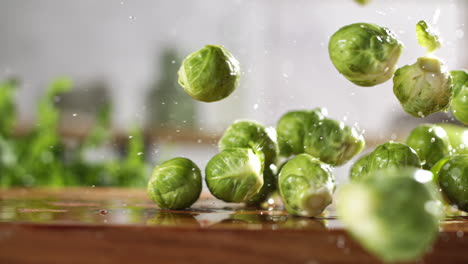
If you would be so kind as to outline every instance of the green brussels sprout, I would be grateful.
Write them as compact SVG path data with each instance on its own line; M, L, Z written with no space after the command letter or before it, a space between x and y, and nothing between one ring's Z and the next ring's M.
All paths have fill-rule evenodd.
M326 118L316 124L309 124L307 130L308 132L304 139L305 152L315 157L318 157L321 161L334 166L338 166L344 164L357 154L363 150L365 143L363 136L357 132L355 128L344 125L344 123L331 119Z
M423 19L416 24L416 34L419 45L426 48L428 52L432 52L440 48L441 45L438 34L430 27L427 24Z
M205 170L207 186L212 194L217 198L227 202L246 202L259 192L263 184L263 168L264 159L261 153L257 153L248 148L235 148L223 150L212 158L208 163Z
M218 101L227 97L235 90L238 85L240 77L240 71L239 62L233 56L233 55L222 46L212 45L207 45L203 48L187 56L183 62L178 72L179 77L178 82L190 96L197 100L205 102L211 102Z
M372 0L353 0L357 3L363 5L369 4L371 1Z
M265 167L275 163L279 152L276 137L276 131L270 128L266 128L262 125L254 121L236 121L226 130L219 142L219 149L222 150L232 148L251 148L262 151L265 156Z
M202 189L202 179L200 170L195 163L186 158L178 157L164 162L160 165L156 166L149 181L147 188L148 195L161 209L182 209L190 207L198 198Z
M402 143L394 142L387 142L379 146L366 157L366 156L354 164L351 170L351 180L356 181L360 181L369 177L375 175L374 171L385 169L403 167L411 167L420 168L421 164L420 160L416 152L410 147Z
M303 153L306 153L318 158L323 162L336 166L344 164L357 154L364 148L365 142L363 136L359 134L355 128L347 126L343 123L326 117L326 110L322 108L309 111L295 111L289 112L282 116L277 125L278 141L280 148L280 154L286 157Z
M369 158L371 155L371 153L367 153L369 154L364 155L357 160L353 165L351 168L350 173L350 177L351 181L358 180L362 175L366 175L369 173L368 170Z
M444 195L452 205L458 206L458 209L468 212L468 155L455 155L441 161L441 164L436 164L439 166L433 170L437 172L437 181Z
M442 123L443 124L437 124L445 130L448 136L452 149L451 154L468 154L468 129L465 127L450 124L446 124Z
M355 84L361 86L374 86L390 79L395 71L397 62L404 46L401 43L389 29L374 24L364 23L357 23L341 27L330 39L328 48L330 58L336 69L349 80Z
M415 64L403 66L396 71L393 80L394 84L393 89L394 93L400 102L405 111L415 117L424 117L428 115L439 111L443 111L447 109L452 98L453 89L452 88L452 79L442 62L435 58L429 57L420 57Z
M465 69L461 71L451 71L450 74L452 77L453 88L454 92L454 96L451 103L451 111L455 118L464 124L468 126L468 73Z
M428 124L423 124L415 128L409 135L406 142L408 146L412 148L416 151L421 161L423 169L431 169L439 160L448 155L449 155L451 148L449 140L446 131L442 128L436 125Z
M276 174L277 170L276 166L272 164L264 169L263 176L264 183L259 192L247 201L247 205L256 206L258 206L265 202L277 189L277 178Z
M304 153L304 139L308 133L307 129L309 126L305 124L318 124L318 122L324 119L326 115L326 110L323 108L320 108L310 111L303 110L299 111L292 111L288 112L281 117L277 125L278 143L281 155L287 157Z
M332 202L332 196L335 189L334 177L330 166L307 154L300 154L287 162L280 171L278 179L278 187L285 207L288 213L295 215L312 217L321 214L324 209Z
M385 170L375 171L374 175L362 181L351 183L341 188L337 196L337 212L346 229L364 248L384 261L389 262L411 261L419 259L424 253L428 251L437 237L438 231L438 223L441 217L441 209L440 202L435 199L432 194L435 189L432 180L432 173L424 170L404 168L394 168Z

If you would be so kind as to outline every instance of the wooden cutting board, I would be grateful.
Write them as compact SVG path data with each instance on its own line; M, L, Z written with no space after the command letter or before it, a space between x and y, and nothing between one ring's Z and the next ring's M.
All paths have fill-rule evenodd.
M190 211L174 211L160 210L147 198L144 190L97 188L68 188L64 189L24 189L0 190L0 264L33 263L112 263L302 263L307 264L330 263L380 263L367 253L346 234L338 220L329 212L328 217L304 218L290 216L281 209L272 207L264 210L246 208L241 205L222 203L205 193ZM439 238L432 251L420 263L468 263L468 216L447 218L442 224Z

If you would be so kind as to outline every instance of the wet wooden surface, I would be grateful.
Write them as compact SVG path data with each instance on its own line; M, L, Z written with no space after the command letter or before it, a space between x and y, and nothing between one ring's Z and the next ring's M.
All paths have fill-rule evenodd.
M159 210L146 196L144 190L91 188L70 188L66 189L30 189L0 190L0 263L97 263L302 263L380 263L368 254L348 236L331 211L326 217L314 218L291 217L279 208L270 207L264 210L258 210L240 205L222 203L205 194L190 211L171 211ZM433 249L420 263L468 263L468 217L459 216L446 219L442 224L439 238Z

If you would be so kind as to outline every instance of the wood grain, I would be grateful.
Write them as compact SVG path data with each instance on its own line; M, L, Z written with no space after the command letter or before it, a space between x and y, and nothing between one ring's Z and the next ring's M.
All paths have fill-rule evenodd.
M91 188L87 189L53 190L23 190L1 191L0 196L0 263L10 264L23 263L94 263L98 264L117 263L323 263L380 263L377 259L369 255L346 234L334 217L315 219L292 217L280 209L266 210L256 210L214 201L209 196L205 197L190 211L173 212L159 210L149 201L141 190L110 189ZM423 263L468 263L468 221L464 216L446 221L432 252L425 256Z

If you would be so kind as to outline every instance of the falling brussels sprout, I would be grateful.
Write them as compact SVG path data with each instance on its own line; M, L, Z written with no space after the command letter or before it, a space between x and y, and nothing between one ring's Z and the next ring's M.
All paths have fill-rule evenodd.
M468 128L456 125L451 124L441 123L442 124L437 124L445 130L449 139L452 149L451 154L468 154Z
M332 202L332 196L335 189L334 177L330 166L307 154L300 154L290 160L284 165L279 174L278 181L279 190L285 207L289 214L312 217L321 214L326 207Z
M377 174L373 173L379 170L386 169L404 167L410 167L421 168L421 162L415 150L405 144L396 142L388 142L378 146L373 152L372 152L354 164L351 170L351 180L356 181L360 181Z
M337 196L337 212L346 229L362 246L385 262L414 261L423 256L430 248L437 237L438 231L438 223L441 217L441 211L440 202L435 199L432 194L435 188L432 182L432 173L424 170L405 168L394 168L385 170L374 171L372 176L362 181L351 183L341 188Z
M263 185L257 194L256 194L246 202L248 204L246 205L254 206L258 206L265 202L269 198L270 198L273 193L277 190L277 170L276 166L272 164L271 166L265 167L263 174Z
M265 156L265 167L275 163L279 152L277 142L276 131L271 128L266 128L262 125L254 121L236 121L226 130L219 142L219 149L222 150L232 148L251 148L262 151Z
M374 86L390 79L395 71L396 64L402 51L403 47L401 43L389 29L374 24L364 23L358 23L341 27L330 39L328 48L330 58L336 69L349 80L355 84L361 86Z
M318 122L324 119L326 115L324 108L320 108L310 111L303 110L299 111L292 111L288 112L281 117L277 125L278 143L281 155L287 157L304 153L304 139L308 134L307 127L310 127L306 124L318 124Z
M211 102L218 101L227 97L235 90L238 85L240 77L240 70L239 63L230 52L226 50L223 46L211 45L207 45L203 48L187 56L183 62L178 72L179 77L178 82L190 96L197 100L205 102Z
M400 102L405 111L415 117L424 117L430 114L447 109L452 98L452 79L442 62L435 58L429 57L420 57L415 64L403 66L396 71L393 80L394 85L393 88L394 93Z
M416 24L416 34L419 45L427 49L428 52L432 52L440 48L441 45L438 34L435 31L435 30L428 26L428 25L423 19Z
M211 193L217 198L227 202L246 202L259 192L264 183L263 178L263 170L264 158L261 152L255 152L251 149L247 148L235 148L231 149L225 149L213 157L208 163L205 170L206 176L206 183Z
M372 0L353 0L357 3L363 5L369 4L371 1Z
M202 179L200 170L195 163L186 158L178 157L164 162L155 168L148 184L147 191L149 197L162 209L182 209L190 207L198 198L202 189Z
M451 111L455 118L464 124L468 126L468 71L464 70L459 71L451 71L450 74L452 77L453 88L454 92L454 96L451 103Z
M369 153L362 156L355 162L351 168L350 173L350 178L352 181L357 180L363 176L361 175L366 175L370 172L368 172L369 165L369 159L371 155L371 153Z
M455 206L459 209L468 212L468 155L455 155L442 160L442 161L432 170L436 172L436 176L438 184L441 189L444 196L450 203L450 204Z
M445 130L437 125L428 124L424 124L418 126L411 132L406 141L407 145L415 150L421 160L422 165L424 169L431 169L438 161L444 157L449 155L451 148L450 144L449 139Z
M338 166L344 164L357 154L364 148L365 142L363 137L355 128L347 126L343 123L326 117L326 110L322 108L309 111L295 111L289 112L282 116L277 125L278 141L280 148L280 154L286 157L303 153L306 153L318 158L323 162L334 166Z

